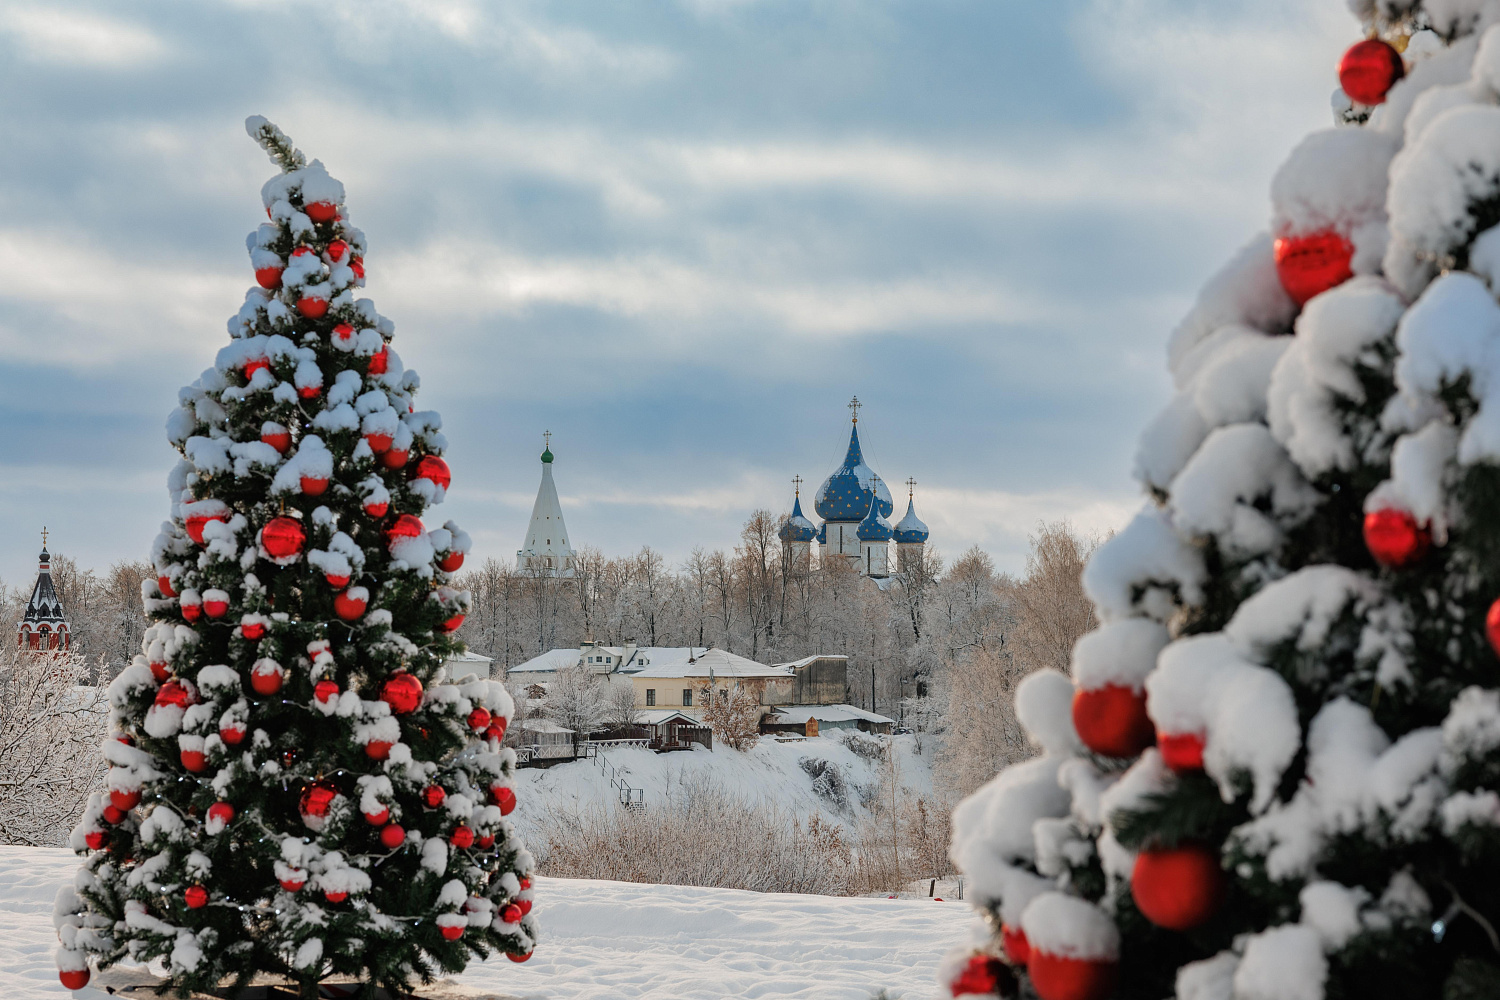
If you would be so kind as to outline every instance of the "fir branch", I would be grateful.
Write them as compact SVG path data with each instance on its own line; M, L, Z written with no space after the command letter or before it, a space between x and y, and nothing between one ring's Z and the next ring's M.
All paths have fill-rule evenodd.
M254 115L247 118L245 124L247 134L261 146L284 173L303 168L307 162L305 156L295 147L290 139L275 124L270 122L264 116Z

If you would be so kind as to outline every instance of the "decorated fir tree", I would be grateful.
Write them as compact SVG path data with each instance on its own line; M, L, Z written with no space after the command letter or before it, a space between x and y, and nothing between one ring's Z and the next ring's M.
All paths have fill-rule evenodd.
M1083 580L1103 625L1076 645L1070 678L1049 670L1027 678L1017 691L1017 712L1042 755L1003 771L956 810L953 851L995 933L985 947L950 955L942 977L952 995L1035 995L1047 1000L1474 1000L1500 996L1500 402L1500 4L1490 0L1353 0L1368 33L1342 60L1335 127L1306 137L1273 179L1271 233L1256 238L1210 281L1168 345L1176 396L1144 433L1136 470L1149 498L1143 511L1094 555Z
M172 513L152 549L158 577L142 588L152 622L140 656L112 683L107 789L93 795L70 843L86 857L73 886L60 890L56 912L61 982L78 989L94 964L162 962L177 992L241 985L259 973L285 976L309 997L328 976L401 989L496 951L521 962L534 948L530 858L505 816L514 808L513 753L499 744L514 707L500 684L486 680L451 683L444 670L470 598L448 585L470 543L454 523L427 531L420 515L444 498L450 479L438 415L412 406L419 381L390 347L393 325L354 291L364 283L365 236L348 222L342 185L257 116L246 127L282 170L261 189L268 221L247 239L255 280L213 367L180 393L168 436L183 457L169 479Z

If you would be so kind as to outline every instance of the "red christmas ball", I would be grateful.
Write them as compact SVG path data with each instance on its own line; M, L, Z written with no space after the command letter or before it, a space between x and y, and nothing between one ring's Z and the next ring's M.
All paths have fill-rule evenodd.
M426 455L418 461L411 474L412 479L426 479L445 490L449 487L451 480L451 473L448 465L442 458L434 455Z
M185 518L185 529L191 540L196 544L202 545L204 542L203 531L207 523L211 521L224 521L227 516L223 514L195 514Z
M410 514L402 514L384 531L388 546L404 538L414 538L424 533L425 529L420 519Z
M491 785L491 792L494 802L500 809L502 816L508 815L516 808L517 800L515 791L511 788L501 785Z
M408 714L420 706L423 690L421 681L410 673L402 672L394 675L384 682L380 691L380 699L390 705L392 713L398 715Z
M440 931L443 938L447 940L452 941L460 939L464 932L464 925L440 925Z
M1367 39L1357 43L1347 50L1338 65L1338 75L1341 87L1352 100L1362 105L1373 106L1384 102L1390 88L1404 76L1405 68L1401 55L1390 45L1378 39Z
M387 347L382 346L375 354L371 356L368 364L367 373L371 375L380 375L385 374L388 370L389 359Z
M1217 855L1202 844L1188 844L1170 849L1147 850L1139 853L1132 872L1131 890L1138 909L1152 922L1167 929L1181 931L1199 926L1211 918L1223 899L1225 880Z
M99 850L103 848L107 841L107 832L100 830L94 830L86 833L85 838L87 847L92 850Z
M1406 511L1393 508L1386 508L1367 513L1364 520L1363 531L1367 547L1377 562L1388 568L1401 568L1417 562L1426 554L1431 542L1430 531L1417 523L1413 515Z
M264 696L271 696L280 691L284 680L284 672L278 669L267 667L254 667L251 672L251 686L255 693Z
M456 631L464 622L466 615L460 613L452 616L445 620L439 628L439 631L445 634L450 634Z
M364 439L367 444L374 453L380 454L389 450L393 442L393 436L389 434L379 433L364 434Z
M1278 278L1289 296L1300 306L1317 295L1341 284L1353 276L1351 268L1353 245L1340 233L1331 228L1301 235L1280 237L1275 240L1273 250Z
M157 578L158 587L159 591L164 598L172 598L178 595L172 587L170 577L166 575L162 575Z
M372 502L365 504L363 509L368 516L375 519L383 518L388 511L389 504L385 502L376 503Z
M67 989L75 991L85 988L90 980L90 971L86 968L81 970L59 970L59 981Z
M180 606L180 610L185 620L189 623L194 623L202 616L202 607L201 602L183 602Z
M1030 950L1028 940L1023 929L1002 923L1001 930L1001 940L1006 956L1013 964L1023 966L1028 962Z
M1204 736L1198 733L1168 734L1157 732L1157 743L1164 765L1179 773L1204 770Z
M347 590L334 596L334 609L337 616L343 621L355 621L364 614L368 604L367 599L361 596L351 596Z
M1492 648L1500 657L1500 599L1497 599L1489 608L1486 618L1486 634Z
M335 263L341 262L347 254L349 250L349 246L346 241L339 239L335 239L328 244L327 251L329 259Z
M180 750L180 761L185 769L193 773L203 773L207 768L206 754L201 751L185 750Z
M165 681L170 675L170 671L167 664L163 662L151 661L148 665L155 680L159 682Z
M405 830L397 824L388 824L380 832L380 838L382 845L388 849L393 850L401 846L405 839Z
M105 822L111 825L117 825L128 814L110 803L103 807L101 815Z
M240 723L235 723L227 725L221 725L219 732L220 738L226 745L237 746L243 741L247 731L246 726Z
M368 824L375 826L384 826L388 821L390 816L390 812L389 808L383 806L378 812L372 813L368 812L362 813Z
M429 785L423 791L423 802L426 807L430 809L435 809L442 805L446 797L446 792L440 785Z
M460 825L453 830L449 839L451 844L456 847L466 849L473 845L475 837L472 829L468 826Z
M407 464L410 454L409 450L392 448L383 453L380 457L382 466L391 469L401 469Z
M112 789L110 793L111 804L116 808L126 812L136 807L141 802L141 793L139 789L126 790Z
M521 908L523 915L530 913L533 904L531 899L522 898L517 900L517 905ZM523 879L523 888L530 886L528 880Z
M1145 693L1118 684L1107 684L1097 689L1079 689L1075 694L1072 707L1073 722L1078 735L1084 744L1097 754L1114 757L1133 757L1152 744L1155 734L1154 727L1146 711Z
M296 306L298 312L304 317L310 319L318 319L327 314L329 304L327 298L307 296L297 299Z
M309 496L320 496L328 489L329 479L325 477L307 476L300 476L300 489L303 494Z
M950 993L955 997L964 996L1011 996L1015 990L1015 978L1010 969L999 958L983 954L974 954L959 973L949 984Z
M297 875L279 880L279 884L283 890L294 893L298 891L305 885L306 879L300 872Z
M533 952L529 952L519 955L512 953L506 952L507 958L513 962L518 963L523 963L529 960Z
M296 258L311 255L313 252L312 248L305 245L302 245L295 248L292 252L291 257Z
M347 899L349 894L343 891L324 891L325 899L330 903L336 904L342 902Z
M520 888L523 891L530 889L532 885L531 879L527 876L520 876L518 880Z
M344 589L349 583L351 578L350 575L326 573L325 578L328 584L335 589Z
M261 533L261 542L267 553L274 559L284 559L298 554L302 551L306 538L302 525L297 519L285 516L279 516L274 518L265 525Z
M477 842L480 847L487 849L492 847L496 839L493 834L486 833L480 836Z
M502 716L493 714L490 729L487 733L492 738L496 740L502 740L508 727L507 720Z
M353 340L355 333L353 326L347 323L339 323L334 328L332 332L332 337L341 344L347 345Z
M244 638L250 641L257 641L265 635L266 631L266 627L264 623L260 621L242 621L241 628L241 633Z
M192 691L182 682L175 680L169 680L159 688L155 697L155 705L160 706L173 706L185 708L195 703L196 699Z
M490 723L491 715L489 711L482 707L476 707L469 714L467 718L467 722L472 731L481 731L487 728Z
M225 600L214 598L210 598L206 596L202 603L203 612L210 618L218 619L224 616L229 611L229 603Z
M338 795L337 789L329 782L316 782L309 785L303 790L299 799L299 814L304 817L321 818L327 817L334 801Z
M284 268L279 265L255 269L255 279L262 288L269 290L275 290L281 286Z
M309 400L317 398L323 389L320 383L315 385L305 385L298 388L299 397L305 400Z
M229 803L221 801L213 804L207 812L208 819L213 820L225 825L231 822L236 814L233 806Z
M263 369L269 370L270 366L269 359L262 357L246 362L242 370L245 379L248 383L256 372Z
M455 550L448 553L436 563L441 570L448 573L452 573L458 571L462 566L465 560L465 553Z
M506 905L501 911L501 918L504 923L516 924L520 922L524 915L519 906L513 903Z
M365 744L365 751L368 756L375 760L386 760L389 756L390 751L394 744L388 741L372 740Z
M324 223L333 221L338 216L338 208L334 202L321 201L304 205L304 212L313 222Z
M325 679L315 684L314 695L315 699L321 704L327 704L340 695L340 688L336 682Z
M289 431L283 429L278 431L267 431L263 430L260 438L261 442L270 446L283 456L289 450L291 443L291 437Z
M355 256L350 259L350 267L357 279L363 280L365 277L365 272L362 257Z
M1105 1000L1113 994L1118 976L1118 964L1115 960L1083 959L1054 955L1033 949L1028 964L1028 971L1034 988L1041 1000Z

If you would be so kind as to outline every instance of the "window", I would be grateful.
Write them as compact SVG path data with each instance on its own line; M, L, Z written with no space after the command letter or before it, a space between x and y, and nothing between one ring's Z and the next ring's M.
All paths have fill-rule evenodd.
M656 689L646 689L645 697L646 699L646 705L649 707L655 706L656 702Z
M683 689L682 700L683 707L692 707L692 689Z

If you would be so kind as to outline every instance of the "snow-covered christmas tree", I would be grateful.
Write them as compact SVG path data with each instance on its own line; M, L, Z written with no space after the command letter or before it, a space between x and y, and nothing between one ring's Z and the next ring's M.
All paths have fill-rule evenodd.
M994 932L985 946L949 955L942 978L952 995L1036 995L1046 1000L1300 1000L1388 998L1446 1000L1500 996L1500 323L1500 6L1487 0L1350 0L1367 33L1340 62L1334 127L1306 137L1272 181L1270 232L1253 240L1210 281L1168 345L1176 396L1143 435L1136 471L1150 498L1144 510L1092 558L1083 581L1103 624L1077 644L1069 677L1048 670L1025 679L1016 710L1042 755L1005 770L956 810L953 852Z
M364 284L365 237L348 222L343 186L261 117L246 127L282 170L261 189L268 220L247 241L256 280L213 367L180 393L167 433L183 457L169 479L172 513L152 549L158 578L142 587L151 625L142 652L111 686L107 789L92 796L71 841L86 861L56 902L59 977L72 989L88 982L90 964L162 962L175 990L210 990L264 973L286 977L308 997L331 975L402 990L498 950L521 962L533 951L532 860L504 816L514 808L513 752L499 745L514 706L500 684L484 680L448 684L444 666L469 599L448 585L470 543L454 523L429 532L419 515L443 500L450 481L438 415L412 406L419 381L389 346L394 326L353 291Z

